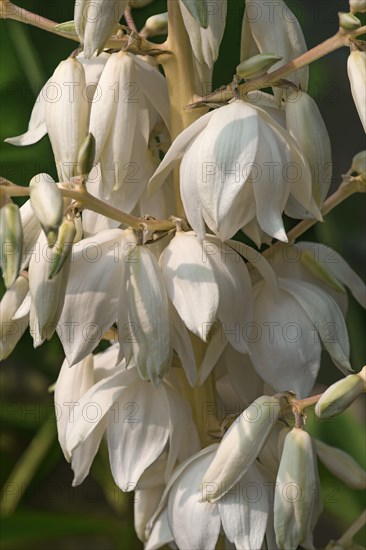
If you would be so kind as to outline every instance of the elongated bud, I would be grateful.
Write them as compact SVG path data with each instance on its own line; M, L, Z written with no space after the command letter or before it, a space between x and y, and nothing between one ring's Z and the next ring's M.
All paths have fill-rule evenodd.
M355 13L362 13L366 12L366 0L349 0L349 2L350 10Z
M144 31L146 36L153 37L167 34L168 30L168 13L162 13L150 17L145 21Z
M281 409L279 401L276 397L262 396L250 405L236 420L229 429L221 443L213 460L202 481L202 501L214 502L227 493L250 467L260 452L269 434L276 424Z
M87 176L90 172L92 170L95 157L95 139L92 133L88 133L88 134L81 145L78 155L78 161L77 170L79 175L83 176Z
M18 206L13 203L6 203L1 209L0 220L1 265L6 288L10 288L15 281L19 274L22 256L23 233L20 215Z
M348 58L347 67L353 99L365 132L366 132L366 52L362 51L352 51Z
M42 173L32 178L30 185L30 198L32 207L47 237L48 242L51 247L54 245L57 239L58 229L62 222L64 205L62 195L57 185L48 174Z
M84 44L84 54L87 59L91 58L96 51L98 55L103 49L104 45L117 28L120 19L127 5L128 0L93 0L93 3L88 0L76 0L75 5L74 18L76 30L81 42Z
M338 292L344 294L346 293L344 286L334 277L330 270L326 268L324 263L321 263L316 260L313 253L308 250L306 251L302 251L300 259L301 263L312 273L319 279Z
M325 419L341 413L347 409L364 390L365 383L361 376L356 374L352 374L333 384L325 391L316 405L315 410L317 416L321 419Z
M63 266L66 260L70 255L76 234L76 230L75 223L72 221L65 220L60 227L57 240L53 248L49 275L49 279L53 279L59 272Z
M30 302L27 298L29 287L28 279L20 275L9 290L5 293L0 303L0 361L6 359L13 350L28 326Z
M274 522L277 544L280 549L291 550L301 545L307 548L312 547L307 542L311 535L313 512L317 496L316 490L318 483L315 458L311 437L308 433L298 428L294 428L286 437L282 456L276 482L274 505Z
M338 14L340 27L344 29L349 31L358 29L361 25L361 21L352 13L339 12Z
M317 206L321 206L325 199L331 183L332 173L332 159L330 138L326 127L320 112L314 100L305 92L301 91L289 93L286 104L286 126L288 131L296 140L309 164L312 174L312 194Z
M313 441L317 455L329 471L350 487L357 490L361 490L366 489L366 471L347 453L340 449L330 446L313 437Z
M251 78L255 78L260 76L264 74L276 63L282 60L282 56L277 56L273 54L269 54L263 53L254 56L244 61L238 65L236 69L236 73L241 77L246 79Z
M75 27L75 24L73 20L61 23L54 26L53 29L59 32L64 32L62 33L73 35L77 35Z
M29 283L27 277L20 275L16 280L12 286L4 295L0 303L1 320L0 327L0 334L4 333L3 332L3 323L8 320L12 319L23 302L29 290Z

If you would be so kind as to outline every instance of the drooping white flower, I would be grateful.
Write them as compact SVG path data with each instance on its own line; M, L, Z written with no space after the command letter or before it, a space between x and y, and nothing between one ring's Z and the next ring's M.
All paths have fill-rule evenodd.
M366 133L366 51L353 51L349 54L347 65L348 75L350 82L353 99L363 127Z
M342 314L338 306L331 296L318 287L303 281L279 278L280 293L276 300L269 289L263 282L254 287L254 316L253 333L250 337L251 360L259 375L277 391L294 391L299 399L308 396L311 391L320 367L321 344L325 347L337 367L343 372L348 373L352 371L349 361L349 343L346 325Z
M221 530L223 530L228 540L238 548L247 548L253 550L261 547L265 534L269 511L269 497L266 483L256 466L252 465L248 472L240 477L231 491L215 503L207 502L202 502L202 493L200 487L205 472L210 465L217 449L217 445L211 445L191 457L178 467L170 478L159 506L147 529L148 539L146 545L146 550L152 550L170 542L175 542L179 548L194 548L202 550L214 550ZM256 487L256 499L250 498L248 486Z
M182 199L189 222L200 238L204 237L204 222L223 240L227 240L253 220L257 220L263 231L274 238L287 241L281 216L284 209L291 216L293 211L285 204L291 196L307 210L311 211L315 217L319 217L319 212L311 196L311 174L308 164L294 139L266 112L243 101L236 101L200 118L178 136L150 181L150 188L153 192L164 180L176 162L183 158L180 170Z
M28 326L29 320L30 301L27 297L29 289L29 283L27 278L22 275L20 275L9 289L4 294L0 302L0 360L6 359L13 350Z
M225 245L217 237L210 236L201 244L195 235L191 232L178 232L164 251L160 260L165 283L169 297L188 329L200 337L203 341L207 341L211 328L217 318L222 324L223 330L219 336L219 340L226 332L226 337L236 349L242 352L248 352L247 346L242 328L252 317L252 295L251 284L245 264L237 253Z
M119 351L118 346L113 346L106 351L71 368L65 360L56 386L55 399L56 407L60 407L66 418L59 426L59 437L64 449L65 456L70 459L75 473L74 485L81 483L88 473L102 436L106 432L111 468L116 484L124 491L134 490L139 479L145 470L154 463L169 444L168 458L164 476L169 476L177 460L181 461L196 451L199 445L196 429L193 423L190 408L183 398L167 384L163 383L157 388L142 380L133 364L126 370L125 361L116 365L116 361ZM183 436L188 430L189 438ZM70 396L76 400L70 403ZM81 396L80 385L84 391Z
M168 298L163 279L158 263L152 252L145 247L137 245L126 258L124 274L125 283L121 297L119 309L118 327L120 344L128 364L132 356L142 378L158 385L164 377L170 367L172 356L172 347L170 329Z
M84 54L86 58L91 58L94 53L100 54L106 42L116 29L124 11L128 3L128 0L76 0L75 5L74 17L75 27L80 40L84 47Z
M203 0L196 3L198 8L204 17L204 27L202 24L202 16L200 21L195 18L189 8L196 2L179 0L179 4L184 23L192 48L194 59L194 65L196 80L196 93L204 95L211 91L212 76L214 63L218 59L220 45L222 40L226 24L227 4L227 0L213 0L215 1Z
M288 63L293 59L307 51L307 47L301 27L294 14L283 0L247 0L243 23L241 55L241 62L253 56L257 52L275 54L283 59L272 67L269 74L278 68ZM309 67L304 67L289 74L286 78L300 86L302 90L307 91Z

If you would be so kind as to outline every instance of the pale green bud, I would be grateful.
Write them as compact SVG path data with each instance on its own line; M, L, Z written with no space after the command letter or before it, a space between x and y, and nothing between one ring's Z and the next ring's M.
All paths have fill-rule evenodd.
M353 12L364 13L366 12L366 0L349 0L349 2L350 10Z
M347 409L364 390L364 382L360 376L356 374L352 374L333 384L325 391L316 405L315 410L317 416L321 419L325 419L341 413Z
M351 171L356 173L361 176L361 177L365 184L366 184L366 150L360 152L354 156L352 162Z
M276 397L262 396L250 405L236 420L231 426L222 441L213 460L202 481L202 501L213 502L224 496L248 470L262 449L271 431L276 425L281 409L279 401Z
M69 21L58 24L53 27L53 29L59 32L76 36L77 35L74 22L73 20Z
M79 175L83 176L87 176L90 172L92 170L95 156L95 139L92 133L88 133L88 134L82 143L78 155L78 159L77 170Z
M246 79L258 77L264 74L276 63L284 59L280 56L277 56L273 54L262 53L249 58L238 65L236 69L236 73L242 78Z
M39 221L47 237L49 246L53 246L57 239L58 229L62 222L64 205L62 195L57 185L49 175L42 173L31 179L30 186L30 196L31 204L35 214Z
M20 270L22 256L23 232L19 210L16 204L10 202L1 207L0 224L1 261L1 265L3 272L4 281L6 288L10 288L17 278Z
M315 438L313 438L314 447L319 458L330 472L350 487L357 490L361 490L366 489L366 471L347 453L340 449L330 446Z
M167 34L168 30L168 13L162 13L149 17L146 21L144 29L147 36L152 37Z
M51 264L50 268L49 279L53 279L59 272L63 266L66 260L70 255L76 234L76 230L75 223L72 221L65 220L60 227L57 240L53 248L52 253Z
M352 13L339 12L338 14L340 27L344 29L349 31L358 29L361 25L361 21Z
M308 433L299 428L293 428L286 437L276 483L274 506L274 525L277 543L280 549L293 550L300 545L307 549L311 547L311 537L313 518L313 514L318 496L318 480L315 457L311 437Z

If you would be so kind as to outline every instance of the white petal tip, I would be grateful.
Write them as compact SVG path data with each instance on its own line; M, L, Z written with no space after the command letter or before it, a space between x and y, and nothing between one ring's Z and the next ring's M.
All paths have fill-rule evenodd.
M274 233L273 237L279 241L283 242L288 243L288 239L285 231L283 228Z

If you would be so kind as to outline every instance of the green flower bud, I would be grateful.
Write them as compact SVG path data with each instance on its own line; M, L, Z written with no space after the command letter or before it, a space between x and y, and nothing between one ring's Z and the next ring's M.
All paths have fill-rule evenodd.
M264 74L276 63L282 60L282 57L271 54L262 53L254 56L244 61L237 66L236 72L240 77L245 79L258 77Z
M358 29L361 25L361 21L352 13L339 12L338 14L340 27L344 29L349 31Z
M66 260L70 255L76 234L76 228L74 222L72 221L65 220L60 227L57 240L53 248L50 268L49 279L53 279L59 272L63 266Z
M93 167L94 160L95 156L95 139L92 133L89 133L83 141L79 150L78 157L78 161L77 170L79 175L83 176L87 176L90 172Z
M3 272L4 281L6 288L10 288L18 277L20 269L22 256L23 232L19 210L16 204L9 202L1 208L0 232L1 254L1 265Z
M325 419L341 413L347 409L364 390L364 382L360 376L356 374L352 374L333 384L325 391L316 405L315 410L317 416L321 419Z
M366 11L366 0L349 0L349 4L351 12L365 13Z

